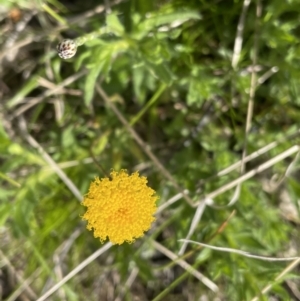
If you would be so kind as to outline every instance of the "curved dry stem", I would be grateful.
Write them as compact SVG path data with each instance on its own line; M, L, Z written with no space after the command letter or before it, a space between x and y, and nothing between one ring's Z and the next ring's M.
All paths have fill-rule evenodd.
M273 262L284 261L300 260L300 257L281 257L283 258L275 257L270 257L264 256L254 255L248 252L243 251L236 249L230 248L218 247L202 243L190 240L184 239L177 240L185 243L190 243L205 247L214 250L224 252L232 253L241 255L245 257L262 260L265 261L269 261Z

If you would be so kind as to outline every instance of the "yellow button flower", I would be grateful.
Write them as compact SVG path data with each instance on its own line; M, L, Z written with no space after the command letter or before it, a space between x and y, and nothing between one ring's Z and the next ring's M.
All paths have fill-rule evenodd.
M82 218L88 222L87 227L88 230L93 230L95 239L99 237L101 242L104 242L108 237L111 242L115 244L121 244L125 241L130 243L134 242L136 238L143 236L145 231L149 230L151 224L155 219L153 216L157 209L156 205L157 197L154 190L147 186L147 177L140 177L138 172L129 175L125 169L119 172L111 171L111 179L107 178L98 179L98 177L91 183L88 194L84 198L82 204L88 208Z

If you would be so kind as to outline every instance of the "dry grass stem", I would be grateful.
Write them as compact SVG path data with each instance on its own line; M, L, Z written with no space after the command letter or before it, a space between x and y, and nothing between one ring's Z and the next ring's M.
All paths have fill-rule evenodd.
M233 52L232 63L232 67L235 69L237 67L240 56L241 51L242 47L243 39L243 34L246 16L247 11L250 4L251 0L244 0L242 11L240 16L237 28L237 31L235 39Z
M181 193L179 193L177 194L165 202L161 205L159 207L156 213L157 214L161 213L164 210L168 207L175 203L182 198L183 198L183 194ZM184 193L187 194L190 192L187 190L185 190Z
M245 163L249 162L254 159L276 147L280 144L290 139L291 139L300 134L300 130L297 130L297 131L291 134L270 143L256 151L245 157L244 162ZM220 171L215 175L217 176L223 176L240 167L242 163L242 160L239 161L231 165Z
M35 139L28 133L27 126L25 119L21 116L18 120L19 120L19 127L23 136L23 137L33 148L37 149L37 150L43 158L52 168L56 173L58 176L65 184L77 199L77 200L81 202L82 200L82 195L74 183L69 178L61 169L51 157Z
M15 277L17 281L21 284L19 288L10 296L11 300L15 300L21 293L25 291L28 296L32 299L36 299L37 297L36 293L33 290L30 286L31 283L39 273L39 270L36 270L27 280L23 279L19 272L14 268L10 261L0 249L0 255L1 259L5 265L7 265L10 270Z
M223 193L241 183L249 179L274 165L275 164L281 161L299 151L299 147L300 146L296 145L278 155L262 164L248 172L238 178L227 184L210 193L205 196L205 199L212 199L217 196ZM198 206L203 200L203 199L194 204ZM212 204L207 204L210 205Z
M65 86L69 85L84 76L84 75L88 72L84 70L77 73L71 76L58 85L54 89L48 90L44 92L39 96L34 99L31 100L31 102L24 105L14 111L11 115L9 119L11 120L19 116L32 107L41 102L45 99L45 98L60 92ZM17 101L11 106L14 106L19 103L22 99L21 99Z
M236 249L220 247L218 247L202 243L190 240L182 239L178 240L181 242L185 242L194 244L208 248L213 250L231 253L237 254L250 258L259 259L265 261L277 262L280 261L290 261L300 259L300 257L289 257L283 258L271 257L254 255L247 252Z
M162 245L155 241L151 242L157 250L172 260L177 264L190 273L200 281L211 290L215 293L219 291L219 289L217 285L198 271L195 269L185 261L179 258L178 256Z
M127 290L129 290L136 279L139 273L139 269L136 267L134 267L130 273L130 274L125 284L121 289L121 291L118 296L114 301L119 301L123 300L125 294Z
M286 268L275 278L274 283L278 282L288 273L292 270L298 265L300 264L300 257L298 257ZM262 289L261 294L266 294L272 288L273 284L269 284ZM258 297L253 298L251 301L258 301L260 297L256 296Z
M23 296L22 295L22 294L38 277L41 273L41 269L39 267L31 276L24 280L21 284L5 301L14 301L18 299L19 298L24 299L24 298L28 299L27 297Z
M112 247L112 243L107 243L104 245L86 259L74 269L69 273L55 285L44 294L35 301L43 301L45 300L55 292L63 285L72 278L76 275L83 269L97 258L108 250Z
M186 237L187 240L192 236L197 226L200 221L206 207L206 203L207 202L204 201L200 202L197 208L194 216L192 220L191 225L189 229L189 231ZM180 250L178 254L180 256L182 256L184 254L187 246L187 244L185 241Z

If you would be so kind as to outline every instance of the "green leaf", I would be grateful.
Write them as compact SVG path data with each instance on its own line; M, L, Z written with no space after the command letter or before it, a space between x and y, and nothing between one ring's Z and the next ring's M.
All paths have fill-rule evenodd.
M119 20L116 14L114 13L112 13L108 15L106 19L107 27L108 25L109 30L117 36L121 36L124 32L124 27Z
M137 98L141 103L144 102L145 96L145 89L142 88L145 77L145 73L147 70L144 65L139 65L141 66L134 67L132 71L133 73L133 83L134 91L135 95Z
M104 61L100 62L98 62L98 64L93 67L86 78L84 89L84 101L86 106L88 106L90 105L94 94L94 90L97 79L104 65Z
M6 203L8 204L2 204L0 207L0 227L4 225L7 219L10 217L11 213L11 208L10 204Z
M117 40L106 44L100 47L96 47L95 51L91 56L92 61L91 68L90 72L86 78L85 85L85 103L88 107L92 100L94 94L94 90L95 84L101 71L104 78L107 76L111 68L112 59L118 52L125 51L128 47L128 43L122 40Z
M147 62L146 65L154 77L158 78L159 79L166 84L169 85L171 84L174 78L174 76L171 71L165 63L159 64L153 64L149 62Z
M74 67L76 71L78 71L82 65L85 59L91 56L91 51L86 51L82 53L75 62Z
M30 222L33 217L33 212L34 206L33 201L28 199L25 195L24 198L19 198L19 200L18 201L14 203L14 215L13 213L14 221L14 229L16 233L17 234L21 234L27 236L29 235L30 231ZM25 187L22 193L27 194L26 188Z
M101 135L93 144L93 153L97 155L100 155L104 150L108 143L109 143L110 131L107 131Z
M37 80L38 76L34 76L30 78L20 90L16 93L14 97L9 100L8 99L7 106L9 108L11 108L15 106L21 102L28 94L38 86L38 84Z
M177 26L180 24L192 19L200 19L200 15L197 12L193 11L189 11L183 12L185 11L181 12L175 12L167 14L160 14L154 15L156 14L150 15L149 13L149 17L138 25L137 29L140 34L142 34L138 37L141 38L148 34L149 31L153 30L157 27L163 25L169 24L175 22Z

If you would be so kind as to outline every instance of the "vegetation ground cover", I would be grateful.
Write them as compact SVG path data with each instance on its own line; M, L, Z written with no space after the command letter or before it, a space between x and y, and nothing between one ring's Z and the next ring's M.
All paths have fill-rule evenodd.
M0 300L208 300L300 300L299 258L300 240L299 130L300 110L300 1L202 0L132 0L80 1L0 0L0 184ZM103 244L90 233L81 217L86 210L80 203L94 179L124 169L131 174L137 171L148 180L148 184L158 195L156 219L145 236L130 244L112 245L109 241ZM74 39L78 46L76 54L69 59L61 59L55 47L64 39ZM181 240L186 239L212 246L216 249ZM250 258L247 254L271 258Z

